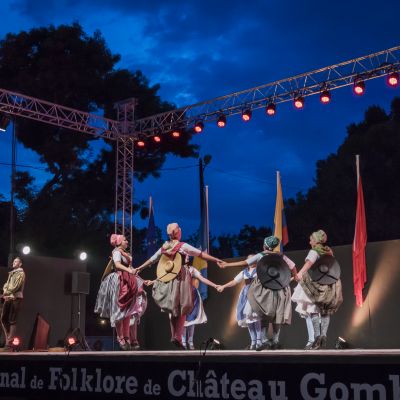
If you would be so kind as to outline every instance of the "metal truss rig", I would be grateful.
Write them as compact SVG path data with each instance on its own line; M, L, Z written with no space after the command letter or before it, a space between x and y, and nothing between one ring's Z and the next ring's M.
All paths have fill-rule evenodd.
M123 130L120 122L89 113L56 104L0 88L0 112L23 117L60 127L70 129L102 138L115 140L122 135Z
M134 158L134 143L133 136L129 137L128 130L132 124L136 102L132 99L116 104L118 117L117 121L59 105L11 91L0 89L0 112L5 114L23 117L48 124L88 134L104 139L116 140L116 172L115 195L115 232L126 235L132 249L133 184Z
M242 113L243 108L258 109L264 107L267 102L280 103L290 101L297 96L309 96L320 93L324 89L332 90L353 84L354 79L360 78L365 81L383 76L400 69L400 45L390 49L292 77L213 99L164 113L136 120L134 115L136 100L130 99L116 104L118 119L114 120L49 102L0 88L0 112L22 117L92 135L103 139L116 140L115 231L124 234L132 244L134 148L134 141L139 138L159 134L168 133L173 129L179 128L184 129L190 127L198 120L206 122L215 121L222 112L228 116Z
M320 93L325 89L330 91L351 85L359 78L365 81L378 78L400 69L400 45L386 50L333 65L242 91L216 98L145 118L136 120L133 129L136 137L143 137L166 133L174 129L185 129L191 127L199 120L206 122L216 121L221 114L228 116L242 113L244 108L253 110L265 107L269 103L277 104L290 101L299 96L307 97Z

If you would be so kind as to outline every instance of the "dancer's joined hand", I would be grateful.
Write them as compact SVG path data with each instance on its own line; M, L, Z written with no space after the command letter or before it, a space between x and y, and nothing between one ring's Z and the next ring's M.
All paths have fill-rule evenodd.
M217 291L221 293L221 291L222 293L225 287L222 285L217 285L216 287Z
M219 267L223 269L224 268L228 265L227 264L225 261L221 260L219 260L218 263L217 263Z

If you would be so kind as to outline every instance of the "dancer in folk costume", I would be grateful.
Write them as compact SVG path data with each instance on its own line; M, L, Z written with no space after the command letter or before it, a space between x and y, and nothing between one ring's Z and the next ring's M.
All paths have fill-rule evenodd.
M196 325L203 324L207 322L207 317L205 313L204 308L203 302L199 291L193 283L193 278L197 279L202 282L214 288L217 288L217 285L208 279L202 276L200 272L196 268L191 265L190 260L193 257L186 256L185 263L185 267L187 267L190 274L192 278L192 288L193 308L191 312L186 315L186 320L185 320L182 338L182 344L189 350L195 350L193 339L194 339L194 331Z
M208 261L218 262L220 260L188 244L181 241L182 233L181 229L177 223L172 223L167 226L167 234L169 238L157 252L137 269L138 273L147 267L158 261L157 272L157 279L154 283L152 292L153 298L162 311L167 311L170 315L171 341L178 349L185 349L182 343L182 338L186 316L192 311L193 307L192 288L191 275L186 267L183 266L182 257L191 256L196 256Z
M128 242L124 235L111 234L110 242L114 247L111 259L104 272L95 305L95 313L98 313L101 317L110 319L111 326L116 328L118 342L122 350L136 350L140 348L137 338L137 325L147 306L147 299L146 294L143 289L143 281L140 277L136 276L135 271L132 266L132 256L127 252Z
M245 261L234 263L224 263L224 266L240 266L246 265L247 267L243 270L230 281L223 285L217 287L218 292L223 292L225 288L233 287L244 281L244 285L241 290L239 296L236 309L236 316L239 327L247 327L250 335L251 343L246 349L255 350L262 346L261 335L261 317L254 312L248 300L247 295L251 284L257 276L256 262L249 263L249 260L253 259L254 255L249 255Z
M276 349L280 347L279 340L281 324L291 324L291 293L289 285L283 288L275 289L271 289L262 285L259 276L255 275L247 292L247 298L251 308L261 321L261 343L255 346L257 350L261 350L265 348ZM272 251L279 245L280 241L275 235L264 238L263 251L243 261L231 263L222 262L218 264L222 268L229 266L235 266L254 265L254 269L257 264L265 255L270 254L278 255ZM297 271L294 262L282 254L283 268L288 268L292 276L296 277ZM267 335L267 328L269 323L272 323L272 339L268 342Z
M302 318L305 318L308 332L308 340L305 349L317 349L326 347L327 333L330 321L330 316L337 311L343 301L341 280L339 278L335 283L327 285L321 284L312 280L308 271L319 258L325 255L333 256L333 252L331 248L326 245L327 239L326 233L321 229L311 234L310 239L310 243L311 249L307 255L303 266L298 274L297 281L299 282L295 289L291 300L297 304L295 311L299 313Z

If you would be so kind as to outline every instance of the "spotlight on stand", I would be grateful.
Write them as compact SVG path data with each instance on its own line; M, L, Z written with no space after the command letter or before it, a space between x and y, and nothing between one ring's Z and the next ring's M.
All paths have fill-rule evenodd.
M220 341L214 338L209 338L205 343L205 350L209 349L210 350L220 350L222 349L222 345Z
M335 348L336 350L340 350L349 349L349 343L343 338L339 336L336 341L335 344Z
M252 113L251 109L246 109L242 111L242 120L246 122L250 121L251 117L252 117Z
M11 346L12 351L16 352L20 351L22 345L22 341L20 337L14 336L10 343L10 348Z
M81 261L85 261L86 260L88 255L87 254L86 252L82 251L81 253L80 251L79 258Z
M360 96L364 94L365 90L365 84L361 77L357 77L359 78L355 78L353 86L353 90L356 95Z
M204 123L201 121L197 121L194 126L194 132L197 133L201 133L204 129Z
M0 114L0 131L5 132L10 122L10 120L6 115L2 114Z
M65 348L68 352L72 350L72 348L78 344L78 342L77 338L73 335L68 335L66 338L64 343L65 347Z
M224 114L220 114L217 120L217 126L220 128L224 128L226 125L226 116Z
M391 87L397 87L399 83L399 73L395 71L392 71L387 77L387 84Z

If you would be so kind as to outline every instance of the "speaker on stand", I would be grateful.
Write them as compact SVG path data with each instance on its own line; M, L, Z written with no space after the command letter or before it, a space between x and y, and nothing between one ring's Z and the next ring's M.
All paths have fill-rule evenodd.
M73 295L77 295L78 300L77 315L77 326L73 329L71 334L75 336L83 350L90 350L89 346L84 335L81 330L81 295L88 295L90 288L90 274L86 272L72 271L71 294Z

